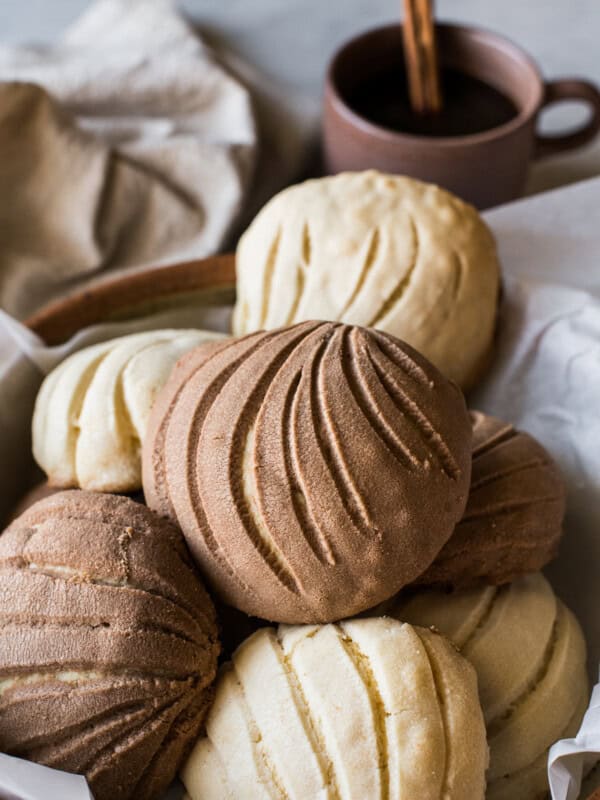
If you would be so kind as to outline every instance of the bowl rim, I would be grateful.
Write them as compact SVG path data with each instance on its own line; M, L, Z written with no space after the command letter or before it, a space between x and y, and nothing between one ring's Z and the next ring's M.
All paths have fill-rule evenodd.
M62 344L81 329L106 321L112 316L131 311L134 316L136 308L162 299L195 292L235 288L235 253L227 253L214 256L107 276L46 304L24 320L24 324L50 346Z

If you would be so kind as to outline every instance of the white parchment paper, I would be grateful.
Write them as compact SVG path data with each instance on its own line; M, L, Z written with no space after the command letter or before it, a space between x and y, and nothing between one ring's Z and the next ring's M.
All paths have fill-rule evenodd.
M560 555L547 571L556 590L580 618L588 642L592 683L596 681L600 656L600 178L498 209L485 215L496 235L506 276L495 363L480 389L469 398L470 405L508 420L536 436L559 462L568 484L568 509L565 535ZM48 349L12 319L0 313L0 514L6 514L27 485L32 473L29 432L32 404L43 373L73 349L133 330L167 327L202 327L227 330L229 309L192 307L166 312L141 321L97 326L81 333L65 347ZM580 796L580 781L600 748L600 689L597 685L581 729L575 739L556 744L550 753L549 768L553 800L573 800ZM14 794L18 779L11 762L0 762L0 797L34 800L69 800L89 797L85 790L70 794L52 791L47 779L42 793L32 795L24 783L20 794ZM600 779L591 778L582 791L583 798ZM181 797L181 788L173 787L170 800Z
M92 796L83 777L45 768L41 766L5 755L0 754L0 799L5 800L39 800L43 797L52 800L93 800Z

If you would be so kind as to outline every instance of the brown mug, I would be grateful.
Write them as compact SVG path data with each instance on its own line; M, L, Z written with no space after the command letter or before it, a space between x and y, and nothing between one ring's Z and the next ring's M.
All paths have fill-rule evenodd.
M386 172L403 174L441 185L480 208L486 208L515 199L522 194L530 160L578 147L591 140L600 131L600 92L592 83L577 79L563 79L545 82L535 62L515 44L492 32L463 26L439 24L437 30L440 67L469 75L498 90L514 104L517 113L505 123L478 133L456 136L436 137L408 134L382 127L362 116L352 108L351 99L360 83L384 75L386 70L397 69L403 58L401 25L392 25L371 30L349 41L335 54L328 71L324 95L323 152L325 170L329 173L374 168ZM579 128L560 135L542 135L536 131L537 118L543 108L562 100L580 100L590 105L591 117Z

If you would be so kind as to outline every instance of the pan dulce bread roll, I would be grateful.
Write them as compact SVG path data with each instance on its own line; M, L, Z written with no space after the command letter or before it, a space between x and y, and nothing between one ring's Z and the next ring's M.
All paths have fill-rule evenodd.
M96 800L148 800L159 797L173 779L178 766L196 737L213 696L212 687L219 649L213 606L195 571L180 532L146 508L124 497L68 490L38 502L8 527L0 538L0 751L60 769L85 775Z
M558 467L543 447L531 436L498 419L476 411L471 413L473 432L473 451L471 484L465 513L451 537L428 570L417 579L417 583L465 586L482 580L493 585L508 582L520 575L539 570L555 556L561 536L566 498L565 486Z
M125 336L83 349L67 358L45 378L37 398L33 421L33 450L36 461L46 473L51 486L110 492L133 492L141 488L141 447L150 411L156 395L168 377L174 364L181 355L204 341L222 338L220 334L193 330L159 330Z
M11 512L6 522L7 525L22 514L37 502L65 490L52 486L46 481L36 485L22 496L17 504ZM131 499L139 503L145 504L143 492L139 491L130 494Z
M7 525L22 514L29 508L36 503L61 491L59 488L50 486L47 482L43 482L36 485L24 494L20 499L17 504L12 510L6 522Z
M380 618L317 626L264 628L243 643L219 677L214 704L207 719L205 736L199 740L180 774L191 800L212 800L278 797L299 800L318 798L375 798L434 800L483 800L488 752L474 670L441 635L389 619Z
M464 389L474 384L485 366L492 345L499 291L499 266L493 236L475 209L441 188L409 178L368 171L310 180L283 190L266 204L241 238L236 252L237 298L233 321L235 336L262 329L269 329L310 319L334 320L381 329L406 341Z
M392 616L415 625L433 626L451 639L475 668L478 678L479 694L487 727L490 752L486 800L537 800L547 796L548 786L546 771L548 749L557 740L575 735L588 703L585 642L579 625L573 614L557 599L542 573L536 573L499 588L488 586L459 591L422 590L406 598L401 597L387 612Z
M289 328L201 346L181 358L153 409L143 452L144 492L150 508L179 524L202 571L223 601L255 617L292 623L325 622L357 614L390 596L422 573L442 547L464 510L470 474L470 425L462 394L417 352L388 334L335 323L308 322Z

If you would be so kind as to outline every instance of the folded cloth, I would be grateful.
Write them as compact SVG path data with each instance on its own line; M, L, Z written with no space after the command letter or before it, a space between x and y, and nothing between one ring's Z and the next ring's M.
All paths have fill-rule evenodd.
M97 0L55 47L0 48L0 102L0 284L0 307L22 318L46 300L101 272L208 255L220 247L239 211L248 188L257 150L257 134L248 90L222 67L217 58L178 14L170 0Z

